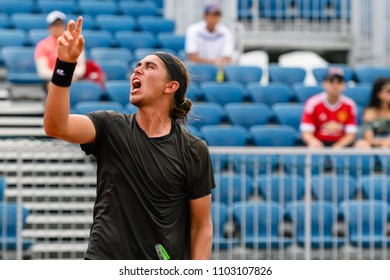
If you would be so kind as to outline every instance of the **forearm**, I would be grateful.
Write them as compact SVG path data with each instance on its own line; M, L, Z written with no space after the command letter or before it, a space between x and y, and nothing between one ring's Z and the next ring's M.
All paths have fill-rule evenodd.
M194 260L206 260L210 258L211 251L212 245L212 225L210 221L210 224L197 227L198 226L192 226L191 229L191 259Z
M332 145L332 147L337 148L342 148L347 146L351 144L354 140L356 136L355 135L350 133L345 135L338 141Z
M69 87L63 87L57 86L50 82L48 94L46 101L45 107L44 118L44 125L45 131L49 136L57 137L63 134L66 129L68 125L70 106Z
M313 133L309 132L302 132L301 137L302 135L302 140L305 144L309 145L311 142L316 141L320 141L319 139L315 137Z

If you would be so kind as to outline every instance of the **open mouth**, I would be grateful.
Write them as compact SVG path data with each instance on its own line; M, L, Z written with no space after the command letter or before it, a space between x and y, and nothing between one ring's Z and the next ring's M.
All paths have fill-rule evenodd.
M132 85L133 89L137 89L141 87L141 83L140 80L136 79L134 79L132 83Z

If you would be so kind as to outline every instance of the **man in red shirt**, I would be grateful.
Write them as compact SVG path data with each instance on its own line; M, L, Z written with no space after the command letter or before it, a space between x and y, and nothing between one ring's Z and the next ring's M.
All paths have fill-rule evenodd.
M331 68L325 76L323 82L324 92L317 94L306 101L300 127L302 134L302 139L307 146L312 147L330 147L339 148L352 145L355 139L357 130L357 111L355 102L347 97L342 95L345 85L344 75L341 69Z
M45 81L45 91L46 89L46 85L51 78L55 66L57 55L57 41L58 37L62 35L65 30L65 22L66 18L65 14L59 11L55 10L48 14L46 19L50 35L43 39L36 45L34 57L37 70L39 77ZM83 79L86 71L86 60L84 51L80 56L77 62L77 66L74 73L73 79L78 80Z

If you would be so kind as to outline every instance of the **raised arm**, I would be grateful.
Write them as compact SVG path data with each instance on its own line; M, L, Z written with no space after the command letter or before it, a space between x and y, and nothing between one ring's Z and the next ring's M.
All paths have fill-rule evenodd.
M69 89L77 59L83 51L84 45L84 39L82 35L82 17L78 17L76 23L72 20L68 22L67 29L62 36L57 39L57 54L58 58L51 82L50 83L45 107L44 118L44 128L47 135L73 143L89 143L94 141L96 136L96 132L92 121L87 117L83 115L70 115L70 102Z

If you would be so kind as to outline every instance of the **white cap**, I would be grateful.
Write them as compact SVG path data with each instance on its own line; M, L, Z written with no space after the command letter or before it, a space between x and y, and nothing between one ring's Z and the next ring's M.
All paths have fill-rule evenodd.
M65 21L66 17L67 16L63 13L57 10L54 10L47 15L46 20L48 25L50 25L54 23L57 20Z

